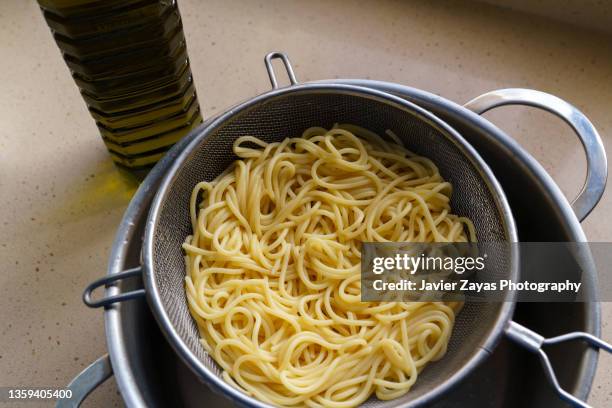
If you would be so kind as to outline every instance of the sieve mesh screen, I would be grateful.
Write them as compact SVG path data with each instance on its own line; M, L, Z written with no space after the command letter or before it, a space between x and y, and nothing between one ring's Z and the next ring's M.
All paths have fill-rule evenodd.
M317 89L286 93L265 100L245 110L238 111L220 125L203 133L195 147L181 164L172 181L163 193L151 237L153 254L152 264L149 268L158 290L159 301L169 317L172 327L189 349L213 375L220 375L220 369L199 343L199 334L195 323L190 316L184 291L185 270L181 245L186 236L190 234L189 200L193 187L202 180L211 181L235 160L232 150L233 141L240 136L251 135L269 142L300 135L307 128L313 126L331 127L335 123L348 123L360 126L382 135L389 128L402 139L407 148L434 161L444 178L452 184L454 189L451 204L454 213L468 217L474 222L479 241L497 242L510 240L503 213L496 203L495 197L497 193L485 180L466 154L454 141L454 136L419 114L380 98L352 91L340 92ZM431 390L459 370L479 349L492 332L504 303L466 304L457 318L446 356L439 361L428 365L421 373L414 388L403 397L390 401L380 401L372 397L364 406L381 408L399 406ZM511 273L510 257L498 256L495 260L495 273Z

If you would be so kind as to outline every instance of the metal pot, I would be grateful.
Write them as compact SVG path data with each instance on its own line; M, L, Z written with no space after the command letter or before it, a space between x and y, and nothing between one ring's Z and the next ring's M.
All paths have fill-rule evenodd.
M537 162L501 131L479 116L451 102L425 92L393 84L372 81L336 80L337 82L369 87L396 94L429 110L453 126L473 145L490 165L505 191L516 216L520 236L522 240L538 241L586 241L575 215L555 184ZM574 128L584 144L589 162L588 181L573 206L582 220L598 202L605 185L606 165L604 152L596 133L586 118L568 104L549 95L527 90L504 90L484 95L469 103L468 107L481 112L501 104L518 103L541 107L561 116ZM135 253L139 253L140 243L135 234L146 213L157 184L182 147L198 134L197 130L173 149L144 182L127 211L115 241L109 269L110 276L124 270L126 265L138 263L138 259L126 259ZM109 349L121 391L128 406L153 405L147 390L137 387L133 368L139 366L125 353L129 340L123 331L121 311L131 308L129 304L109 306L106 312ZM584 399L590 386L596 362L596 352L590 348L576 353L578 370L574 387L569 387L578 398ZM90 386L111 374L107 358L103 358L87 369L71 384L76 394L84 396L89 391L83 380L89 380ZM556 307L575 308L574 315L581 308L582 319L572 323L581 323L580 328L595 335L599 335L599 312L596 303L582 304L560 304ZM133 286L122 282L122 297L140 296L141 291L125 292ZM547 223L540 231L532 229L529 214L538 217L540 224ZM526 203L516 189L520 187L521 193L528 187L531 199ZM115 287L108 287L106 296L116 296L121 292ZM537 329L547 335L553 331L549 328ZM577 326L556 327L564 332ZM527 306L519 305L516 318L520 319L520 309ZM528 307L538 309L543 304L535 304ZM140 274L135 270L126 276ZM534 193L538 196L541 200L534 200ZM146 348L141 342L138 347Z

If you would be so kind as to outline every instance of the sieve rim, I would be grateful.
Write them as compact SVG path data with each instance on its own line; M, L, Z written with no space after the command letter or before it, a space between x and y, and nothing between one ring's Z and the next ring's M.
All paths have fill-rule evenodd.
M436 129L457 147L478 173L491 193L505 233L507 242L518 242L517 233L512 213L502 188L489 167L471 145L454 129L432 113L411 102L389 93L361 86L332 83L306 83L283 88L274 89L238 104L218 116L184 147L164 176L152 202L145 228L142 253L143 278L147 299L154 316L164 335L174 350L196 375L215 391L219 390L234 401L246 406L262 408L273 408L273 405L265 403L233 387L215 374L194 354L177 333L163 305L155 277L153 246L160 210L167 193L185 162L195 153L197 147L235 115L277 98L283 98L290 94L327 93L339 93L371 99L387 104L411 114ZM434 400L454 386L485 359L491 352L503 334L503 330L511 319L515 304L515 294L509 291L492 328L484 336L487 340L475 350L470 358L445 381L407 403L405 407L417 406ZM519 273L518 252L513 250L510 256L510 279L516 279Z

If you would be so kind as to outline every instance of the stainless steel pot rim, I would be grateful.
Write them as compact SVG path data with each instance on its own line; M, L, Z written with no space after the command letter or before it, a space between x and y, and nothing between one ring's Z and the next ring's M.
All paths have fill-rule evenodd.
M175 148L153 169L149 177L150 183L143 184L135 196L129 207L119 228L109 264L109 274L116 274L122 269L121 262L122 257L125 253L124 243L125 237L133 233L133 224L129 221L132 214L149 203L144 201L154 180L159 180L170 163L174 161L178 155L193 138L193 135L179 142ZM128 390L133 389L134 380L122 374L130 373L125 356L122 352L123 346L120 340L121 328L119 317L118 305L114 305L107 308L105 315L108 346L116 373L118 382L128 406L144 406L143 400L138 400L138 396ZM483 118L454 103L426 92L390 83L379 82L376 84L391 86L408 91L414 91L448 105L452 108L474 117L477 122L503 136L502 142L512 148L515 154L534 161L535 160L523 150L510 138ZM569 222L574 225L577 240L587 241L577 219L567 201L549 175L535 162L537 170L547 177L550 183L546 186L551 195L563 199L558 201ZM583 385L582 390L587 390L578 393L582 398L586 396L594 375L596 364L596 358L591 358L592 363L589 375L581 377ZM591 321L595 334L599 334L599 308L597 304L592 304L591 308L594 312ZM113 295L119 292L116 287L112 286L107 289L108 295ZM368 86L370 81L361 81L362 86Z
M543 189L547 191L555 205L562 212L575 241L586 241L586 238L575 215L566 199L551 178L539 164L512 139L485 119L455 103L425 91L387 82L363 80L329 80L333 81L348 82L361 86L379 87L388 91L392 89L394 93L399 94L422 103L435 103L443 105L447 109L469 119L492 135L502 147L511 151L514 156L520 157L527 169L539 175L543 183ZM116 274L124 269L123 261L127 252L125 242L133 237L134 231L133 217L150 203L153 188L169 166L200 129L198 129L177 144L151 172L132 200L119 227L112 250L108 270L109 275ZM105 312L105 323L108 347L120 390L128 406L146 406L140 393L134 391L135 382L122 340L120 310L121 304L108 306ZM577 396L584 399L588 393L595 371L597 360L597 351L588 348L584 373L579 376ZM598 303L590 303L587 317L588 331L597 335L600 333L600 312ZM115 295L119 293L117 286L108 286L106 295ZM212 120L205 122L206 127Z
M382 100L408 112L451 135L450 140L465 153L487 184L489 188L500 193L495 202L509 233L508 241L517 242L516 229L510 208L502 189L489 167L471 145L453 129L430 112L400 97L370 88L344 84L332 84L306 83L272 90L242 103L215 118L188 143L174 159L172 164L165 174L153 201L148 215L143 246L143 278L149 304L158 323L162 327L162 331L176 352L204 381L221 390L232 399L245 406L262 407L272 407L245 394L213 374L190 350L173 328L169 317L160 300L159 289L154 278L155 272L149 269L153 262L153 237L160 206L163 201L165 192L172 183L178 171L187 157L192 154L194 147L198 145L230 118L249 109L264 100L268 101L291 94L314 93L342 93ZM446 381L434 389L411 401L410 406L417 406L431 401L450 388L487 357L500 339L515 307L514 294L511 294L501 308L493 329L482 335L488 341L458 370ZM518 253L513 252L511 262L513 266L511 276L518 276Z

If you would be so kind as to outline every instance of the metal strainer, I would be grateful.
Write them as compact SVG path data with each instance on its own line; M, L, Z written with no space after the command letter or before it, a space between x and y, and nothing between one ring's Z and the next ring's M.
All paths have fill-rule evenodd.
M485 242L517 242L517 236L513 218L504 194L489 168L471 146L453 129L428 111L390 94L359 86L336 84L298 84L286 55L272 52L265 59L273 90L239 105L216 118L183 150L162 181L149 213L144 240L142 267L104 278L89 285L83 297L89 306L101 306L136 297L145 293L160 327L175 350L200 378L216 390L242 405L257 407L270 406L232 387L222 379L220 368L201 346L197 328L189 312L184 289L185 269L181 245L191 230L189 203L192 190L197 183L204 180L211 181L236 159L232 151L233 140L245 134L271 142L298 135L311 126L331 127L335 123L348 123L360 126L383 135L388 128L398 135L409 149L429 158L437 164L443 177L454 185L451 203L454 213L468 217L474 222L479 240ZM514 307L514 293L506 292L505 302L467 303L457 318L446 356L425 368L409 393L395 400L383 401L372 398L362 406L383 408L415 406L433 400L454 385L488 356L504 332L522 345L539 348L544 340L537 344L536 334L510 321ZM143 272L145 289L113 296L97 301L91 300L91 292L97 287ZM511 251L497 260L497 271L503 271L505 279L518 280L518 253ZM292 86L279 88L272 65L274 58L282 59ZM570 401L572 396L560 394Z

